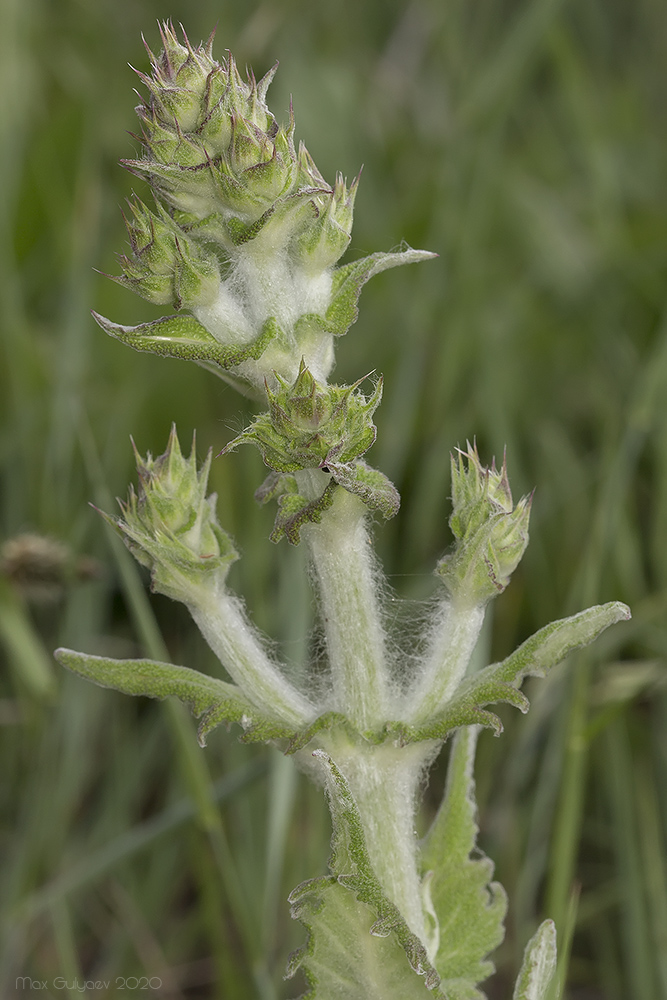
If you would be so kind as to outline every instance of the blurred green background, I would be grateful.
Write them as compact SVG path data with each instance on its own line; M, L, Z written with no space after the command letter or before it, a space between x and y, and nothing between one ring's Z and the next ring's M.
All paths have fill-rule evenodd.
M105 278L127 242L119 208L138 182L116 164L136 151L132 66L148 67L140 32L158 49L157 18L181 19L195 44L217 24L217 46L261 73L281 59L269 104L280 118L293 94L297 129L326 178L364 168L349 259L402 242L439 252L439 260L375 277L362 294L360 319L339 346L338 380L382 370L386 381L372 461L394 479L404 499L399 517L376 530L398 620L414 614L400 599L428 600L435 560L448 544L449 451L475 435L483 460L506 451L515 496L536 488L529 548L509 590L495 603L486 641L491 656L502 656L545 622L610 598L628 602L635 617L529 690L534 707L526 719L507 713L504 737L482 736L478 769L481 839L510 895L506 943L497 955L498 975L485 988L492 999L509 997L525 942L543 915L558 922L569 1000L663 1000L667 995L667 359L667 62L667 8L662 0L452 0L211 3L207 0L3 0L0 4L0 407L0 531L5 545L0 597L2 828L2 998L29 995L17 976L71 984L39 995L76 995L75 978L112 982L94 995L279 1000L305 987L281 981L286 956L305 936L289 917L286 895L298 881L325 871L330 824L322 798L276 752L245 747L220 730L200 752L189 721L171 706L121 697L65 674L50 658L56 644L115 655L159 655L214 673L218 668L181 608L146 594L145 581L87 501L111 510L133 476L130 432L141 451L163 452L172 419L185 443L196 427L199 453L220 449L251 413L247 403L197 366L135 353L104 336L88 315L91 308L126 324L160 314ZM284 656L303 663L311 643L314 615L300 551L267 543L272 514L249 501L263 474L260 457L247 450L213 463L221 520L244 551L232 580ZM441 762L426 792L423 823L435 807L445 778ZM51 540L45 551L26 532Z

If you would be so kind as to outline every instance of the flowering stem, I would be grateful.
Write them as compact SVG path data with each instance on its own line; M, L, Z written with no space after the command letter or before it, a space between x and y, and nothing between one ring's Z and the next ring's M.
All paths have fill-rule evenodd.
M139 350L196 361L252 395L265 391L268 408L222 451L252 442L272 473L256 493L259 502L279 501L271 540L308 544L331 672L328 688L314 675L311 699L292 684L248 620L242 602L226 590L226 576L239 552L216 518L215 495L206 495L212 454L198 470L194 443L189 459L183 457L174 428L164 456L137 456L138 492L131 489L120 518L106 517L150 574L153 591L185 603L202 634L237 686L170 664L144 660L117 661L61 649L57 658L77 674L130 694L179 697L200 720L199 741L220 722L240 724L246 739L283 741L306 768L324 767L333 821L331 875L305 882L292 893L293 914L307 925L311 939L290 961L290 976L302 965L312 1000L421 997L437 988L437 996L482 997L477 987L493 968L487 957L502 939L506 900L488 859L478 855L472 766L476 729L458 739L451 758L445 803L418 856L414 826L420 781L451 730L480 723L500 729L500 720L484 707L501 700L526 710L528 700L517 690L525 676L542 676L555 663L630 612L614 602L547 626L478 677L465 677L483 624L485 605L506 587L527 546L531 498L513 502L506 465L483 467L474 443L452 457L453 547L435 567L448 595L434 609L408 689L393 672L381 612L382 580L374 565L365 509L393 518L401 502L395 486L363 458L377 437L373 417L382 395L381 378L367 397L355 384L328 385L336 341L356 321L358 296L367 279L385 269L434 256L409 249L337 265L350 240L357 179L348 187L341 175L329 186L303 144L294 148L294 115L281 127L264 101L275 67L262 79L241 79L232 55L221 65L212 56L212 40L195 48L166 24L161 28L163 52L150 56L152 76L140 75L149 93L138 109L142 132L140 158L123 162L150 182L156 202L154 210L134 199L127 224L131 250L121 258L120 284L178 313L128 328L95 315L105 332ZM554 926L545 923L529 948L514 1000L544 998L555 961ZM259 958L255 980L266 997L273 991Z

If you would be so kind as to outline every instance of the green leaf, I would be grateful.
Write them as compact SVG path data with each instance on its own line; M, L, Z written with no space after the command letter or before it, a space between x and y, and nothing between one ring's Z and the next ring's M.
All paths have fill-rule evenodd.
M277 499L283 492L298 492L298 489L295 477L286 475L272 470L262 484L255 490L254 497L257 503L262 506L274 499Z
M253 444L260 450L265 464L275 472L290 473L309 468L326 468L337 462L348 477L353 470L351 463L371 447L376 438L376 428L372 421L373 414L380 401L382 393L382 377L377 383L371 396L367 397L357 390L362 379L352 385L324 385L314 378L302 358L295 382L288 382L275 372L278 388L276 392L266 385L269 410L257 415L251 424L224 448L222 454L235 450L240 444Z
M368 506L372 509L379 510L386 519L393 517L398 511L400 504L400 495L391 481L381 472L369 466L361 460L347 463L335 463L329 462L328 467L335 481L346 490L356 495Z
M273 739L292 738L294 733L279 721L272 719L261 712L245 697L237 686L184 667L146 659L130 660L118 660L76 652L68 649L60 648L53 654L60 663L73 672L103 687L114 689L126 694L144 696L161 699L173 695L189 706L195 718L199 718L198 739L201 746L205 746L207 734L221 724L239 723L244 730L243 742L263 742Z
M245 361L259 358L272 340L282 332L277 320L272 317L266 320L258 337L252 343L243 345L222 344L196 319L190 315L169 316L132 327L117 325L93 311L93 317L103 330L116 339L139 351L150 352L158 355L215 364L223 369L233 368Z
M364 284L374 275L391 268L437 257L437 253L408 249L401 252L387 253L379 252L336 269L333 275L331 300L325 316L324 326L330 332L337 336L345 334L356 320L358 315L357 303Z
M388 478L362 461L348 463L330 463L327 468L332 477L321 496L310 501L299 493L296 479L292 474L272 472L255 492L255 499L262 505L276 498L278 502L278 510L270 537L271 541L278 542L284 535L293 546L300 542L300 529L307 523L319 523L324 512L331 506L337 485L357 496L372 509L379 510L385 518L391 518L396 513L400 504L400 495Z
M239 218L232 216L224 223L232 243L236 246L240 246L249 241L255 238L271 217L275 210L275 206L271 206L260 218L253 222L248 224L242 222Z
M485 710L484 706L502 702L512 704L524 713L528 711L529 701L518 688L526 676L544 677L549 670L574 651L591 643L609 626L632 617L629 608L620 602L611 602L604 605L595 606L568 618L553 622L537 632L501 663L493 664L473 675L462 683L443 712L422 726L412 726L402 723L389 724L386 731L404 744L429 739L446 739L452 730L462 726L477 724L494 729L497 736L503 731L501 720L493 713Z
M308 500L297 492L296 481L292 476L285 476L282 483L287 491L278 497L278 508L273 529L269 537L272 542L278 542L284 535L292 545L297 545L300 541L300 530L307 523L320 523L323 514L332 504L337 485L333 479L329 482L321 496L313 500Z
M428 959L423 943L411 932L397 908L385 895L371 867L360 817L346 781L330 757L320 750L315 752L328 769L328 787L334 830L330 863L331 875L301 883L291 894L292 916L302 921L309 931L308 943L291 957L287 975L292 977L299 967L304 969L310 988L302 1000L409 1000L445 999L438 987L438 976Z
M547 994L556 966L557 957L555 924L551 920L547 920L542 923L533 937L529 942L525 950L523 964L517 980L512 1000L546 1000Z
M614 624L631 618L631 610L622 602L610 602L606 604L591 607L570 617L553 622L540 630L527 640L502 662L488 667L477 676L482 683L487 679L501 681L518 686L526 676L544 677L549 670L572 652L591 643L607 628Z
M445 797L423 847L422 866L425 873L426 898L430 897L434 922L432 954L442 987L449 1000L482 1000L483 995L475 986L494 972L494 964L486 958L503 940L507 901L505 891L499 883L492 881L494 863L476 849L477 828L473 770L477 730L468 727L458 731L453 744L449 764Z
M349 722L346 716L336 711L329 711L318 717L310 726L294 735L285 750L286 755L291 755L302 749L319 733L337 728L344 730L349 739L353 740L358 735Z
M335 711L328 711L317 717L308 727L296 732L284 750L286 754L290 755L304 748L316 736L321 733L338 731L348 743L358 743L364 746L378 746L388 742L387 728L383 727L365 730L360 733L345 715ZM392 732L389 737L390 741L396 743L395 737Z

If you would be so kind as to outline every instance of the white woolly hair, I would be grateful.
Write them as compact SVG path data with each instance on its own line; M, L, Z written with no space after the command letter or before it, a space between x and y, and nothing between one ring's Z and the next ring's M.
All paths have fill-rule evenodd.
M386 610L390 603L388 598L389 588L378 559L368 540L367 527L369 516L365 515L352 525L346 524L344 537L346 544L350 549L366 556L362 563L362 570L365 576L364 589L373 596L377 615L377 645L382 647L389 687L390 704L394 696L394 683L392 679L394 671L393 657L394 645L388 637L386 628L392 616ZM309 562L309 573L318 611L320 626L318 630L319 642L319 650L326 655L327 645L325 622L327 615L321 590L317 567L312 558ZM338 619L336 623L337 635L346 643L352 646L357 623L354 619ZM336 705L330 669L328 675L328 689L323 692L324 698L329 703L329 707L339 710L343 707ZM316 544L318 526L306 526L301 530L307 541Z
M438 638L446 627L451 611L451 604L441 585L435 594L420 606L420 613L413 621L412 628L418 640L413 648L411 665L413 670L404 691L404 695L415 688L424 670L431 651Z
M392 666L392 705L397 713L396 718L402 718L403 714L402 709L407 693L413 685L422 665L426 651L429 647L434 618L441 613L441 600L433 596L425 600L414 600L401 597L387 583L382 607L385 623L385 631L390 651L389 655Z

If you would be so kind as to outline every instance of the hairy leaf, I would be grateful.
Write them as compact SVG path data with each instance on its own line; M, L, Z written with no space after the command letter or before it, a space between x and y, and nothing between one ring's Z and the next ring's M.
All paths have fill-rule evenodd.
M553 622L538 631L502 662L488 667L477 676L482 680L486 678L509 683L517 687L526 676L545 676L547 671L575 650L590 644L609 626L631 617L630 609L622 602L610 602L606 604L591 607L570 617Z
M358 313L357 303L363 286L371 277L380 272L401 265L433 258L438 255L430 252L408 249L401 252L388 253L378 252L334 270L332 289L332 298L325 317L325 328L337 336L345 334L357 319Z
M284 477L289 489L278 498L278 510L270 537L271 541L278 542L284 535L291 544L295 545L299 543L301 528L308 523L316 523L320 521L324 512L332 505L336 483L331 480L320 497L309 501L296 491L296 482L290 477ZM290 487L293 480L294 488Z
M358 735L349 722L346 716L338 712L330 711L318 717L311 725L295 734L286 748L284 753L291 755L304 748L317 734L337 728L344 730L349 739L354 740Z
M358 496L368 506L372 509L379 510L387 520L397 513L400 506L400 495L391 481L381 472L369 466L363 461L359 460L351 463L329 463L328 468L337 483L350 492Z
M530 706L528 700L518 688L526 676L543 676L572 652L589 644L602 632L611 625L630 618L630 608L619 602L611 602L604 605L595 606L568 618L551 623L538 631L502 662L493 664L473 675L462 683L443 712L421 726L411 726L401 723L393 723L386 730L402 743L428 739L445 739L455 729L461 726L477 724L492 728L497 736L502 730L502 723L496 714L485 710L484 706L502 702L512 704L525 714Z
M334 828L330 866L332 874L303 883L291 893L292 915L303 922L309 931L308 941L290 960L287 976L292 976L301 966L304 970L311 988L302 1000L408 1000L446 999L438 987L438 975L428 959L424 945L410 930L397 908L386 896L371 866L360 817L346 781L332 760L322 751L314 751L328 769L328 785Z
M523 964L517 980L512 1000L546 1000L548 990L556 967L557 954L555 925L552 920L547 920L542 923L533 937L529 942L525 950Z
M425 875L426 898L430 900L434 922L432 952L435 967L441 978L441 985L449 1000L482 1000L483 994L475 987L494 972L494 964L486 958L503 940L507 901L505 891L499 883L491 881L494 867L492 861L476 850L477 828L473 770L477 733L476 729L468 727L457 732L451 751L445 797L423 847L422 864Z
M166 317L132 327L116 324L93 311L93 317L103 330L116 339L139 351L150 352L158 355L214 364L223 369L229 369L247 360L259 358L272 340L282 331L274 317L266 320L258 337L249 344L222 344L194 317L186 314Z
M277 543L284 535L293 546L299 543L301 528L308 523L319 523L324 512L331 506L337 485L356 495L372 509L380 511L385 518L393 517L400 505L400 495L388 478L362 461L343 464L331 462L328 468L332 478L320 496L311 501L299 493L296 478L289 473L272 472L255 492L255 499L262 505L277 498L278 508L270 539Z
M261 742L273 739L290 738L295 734L278 720L272 719L260 711L245 697L237 686L184 667L146 659L128 660L116 660L60 648L53 654L60 663L73 672L103 687L112 688L123 693L162 699L172 695L189 706L194 716L199 719L198 740L201 746L205 746L207 734L221 724L239 723L244 730L243 741Z

